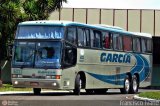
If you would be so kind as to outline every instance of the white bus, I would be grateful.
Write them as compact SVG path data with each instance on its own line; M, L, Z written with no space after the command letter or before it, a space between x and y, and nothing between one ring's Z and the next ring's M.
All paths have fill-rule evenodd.
M29 21L25 22L21 22L18 26L13 48L12 67L11 75L12 77L12 83L14 87L28 87L33 88L34 94L40 94L42 88L48 89L61 90L73 90L75 94L80 95L81 89L85 89L87 93L106 93L108 89L112 88L116 89L120 89L121 92L126 94L130 93L134 93L138 92L138 87L144 87L149 86L151 82L152 60L152 44L151 35L142 33L138 33L130 32L126 31L121 28L102 25L92 25L84 24L76 22L60 21Z

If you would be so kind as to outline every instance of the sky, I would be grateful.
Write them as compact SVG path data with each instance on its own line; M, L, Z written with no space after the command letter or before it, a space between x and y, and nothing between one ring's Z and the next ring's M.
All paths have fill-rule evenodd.
M160 0L67 0L68 2L63 4L63 7L66 8L104 8L119 9L160 9Z

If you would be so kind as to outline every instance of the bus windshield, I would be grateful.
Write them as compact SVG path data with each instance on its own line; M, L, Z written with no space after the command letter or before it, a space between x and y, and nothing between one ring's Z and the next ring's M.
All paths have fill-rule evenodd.
M42 26L38 25L40 26L36 25L38 26L34 25L34 26L27 25L25 26L19 26L18 33L17 31L16 39L59 39L63 38L64 32L64 28L59 26L52 26L40 25Z
M22 67L20 68L27 67L44 68L60 68L60 64L61 44L61 43L57 41L55 42L24 42L16 42L15 45L15 50L14 54L13 61L12 65L15 67Z
M60 66L60 52L61 46L60 42L40 42L38 43L37 44L37 51L35 57L35 67L41 68L45 67L52 68L59 68Z

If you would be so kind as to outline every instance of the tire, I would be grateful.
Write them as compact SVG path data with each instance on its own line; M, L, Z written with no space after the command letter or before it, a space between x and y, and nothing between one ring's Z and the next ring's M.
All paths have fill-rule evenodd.
M132 78L131 88L130 93L132 93L133 94L138 92L139 84L138 79L136 75L135 74Z
M75 81L75 85L74 94L76 95L80 95L80 92L82 84L82 80L80 79L80 75L79 73L76 77Z
M128 75L126 75L124 82L123 88L120 88L121 93L124 94L129 94L131 87L131 83L130 79Z
M33 91L34 95L40 95L41 91L41 88L33 88Z

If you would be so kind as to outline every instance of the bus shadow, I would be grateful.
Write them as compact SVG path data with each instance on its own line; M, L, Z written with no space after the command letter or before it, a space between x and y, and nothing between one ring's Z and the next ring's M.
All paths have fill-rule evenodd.
M72 92L42 92L42 93L38 95L34 95L34 93L30 92L32 93L23 93L9 94L4 94L0 96L79 96L77 95L76 95ZM85 92L81 92L80 96L83 95L83 96L88 95L86 96L93 95L107 95L105 96L110 95L128 95L126 94L122 94L119 92L108 92L101 94L103 93L95 93L89 94Z
M26 92L20 93L22 92L17 93L19 92L15 93L7 93L9 94L5 93L0 95L3 96L77 96L72 92L74 91L53 91L55 90L47 91L45 90L41 92L42 93L38 95L34 95L34 93L32 92L28 92L24 93ZM85 96L85 95L89 96L90 95L107 95L105 96L110 95L135 95L133 94L122 94L119 89L110 89L105 93L86 93L85 90L82 90L80 94L81 95ZM142 92L144 92L153 91L151 89L140 89L138 93L135 94L138 94Z

